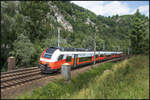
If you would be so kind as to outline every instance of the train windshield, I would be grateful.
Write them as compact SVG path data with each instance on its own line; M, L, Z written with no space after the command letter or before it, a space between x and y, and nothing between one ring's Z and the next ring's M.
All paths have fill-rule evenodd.
M50 48L48 48L45 53L43 57L46 58L51 58L52 54L56 49Z
M44 58L51 58L51 54L49 53L45 53L44 56Z

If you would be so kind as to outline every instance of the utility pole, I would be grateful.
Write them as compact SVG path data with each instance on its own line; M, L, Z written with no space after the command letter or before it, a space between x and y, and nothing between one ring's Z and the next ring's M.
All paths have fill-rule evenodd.
M129 54L129 50L130 50L128 46L128 56Z
M128 52L128 57L130 53L130 42L129 40Z
M58 47L60 47L60 29L62 28L58 27Z
M95 31L94 40L94 63L95 65L95 60L96 48L96 33Z
M103 52L105 49L105 42L103 42Z
M93 40L94 44L94 65L96 63L95 60L96 48L96 38L97 26L96 28L95 23L92 22L91 24L93 25L91 26L95 28L94 41Z
M95 58L96 54L96 33L98 31L96 26L95 28L96 32L95 31L94 40L94 64L96 64L96 60L95 62L96 56Z
M115 51L118 52L118 46L115 46L116 50L115 48Z
M118 51L120 51L120 46L118 46Z

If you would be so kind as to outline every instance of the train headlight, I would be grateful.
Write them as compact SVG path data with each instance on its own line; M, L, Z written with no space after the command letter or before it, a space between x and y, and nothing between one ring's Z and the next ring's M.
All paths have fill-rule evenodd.
M42 64L42 61L39 61L39 64Z

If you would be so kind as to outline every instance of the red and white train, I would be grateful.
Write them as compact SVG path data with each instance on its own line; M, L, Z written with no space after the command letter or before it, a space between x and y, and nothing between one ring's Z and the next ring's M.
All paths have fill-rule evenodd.
M49 73L60 70L61 69L61 65L65 63L69 63L70 64L72 68L78 67L86 64L92 64L94 61L94 53L93 51L89 51L77 48L66 48L54 47L50 47L43 51L42 56L41 54L40 60L38 66L41 70L42 73ZM96 62L104 61L105 60L111 59L123 56L123 52L118 52L102 51L96 51L95 58Z

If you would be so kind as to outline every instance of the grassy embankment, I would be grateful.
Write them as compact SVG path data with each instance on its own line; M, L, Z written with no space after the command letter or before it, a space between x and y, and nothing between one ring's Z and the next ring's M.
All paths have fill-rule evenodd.
M30 94L26 94L22 96L16 97L19 98L33 98L37 99L44 98L106 98L104 99L111 98L128 98L132 99L139 98L149 98L149 60L148 56L136 56L122 62L116 63L107 63L103 64L96 68L94 68L84 73L80 74L76 77L71 79L71 83L68 84L63 81L63 79L61 80L56 80L50 83L44 87L43 88L39 88L35 90ZM110 69L108 70L104 72L105 69Z

